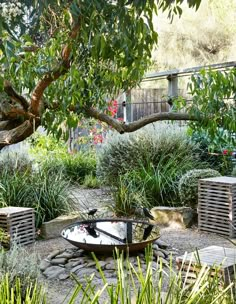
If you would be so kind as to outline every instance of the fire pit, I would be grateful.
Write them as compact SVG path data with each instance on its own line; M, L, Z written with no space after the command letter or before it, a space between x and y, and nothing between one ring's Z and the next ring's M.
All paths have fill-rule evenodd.
M137 251L142 249L160 237L158 227L148 222L135 220L123 219L97 219L95 220L86 220L77 222L64 228L61 233L61 236L69 242L78 247L85 250L103 253L108 252L112 252L116 247L120 250L129 250L129 252Z

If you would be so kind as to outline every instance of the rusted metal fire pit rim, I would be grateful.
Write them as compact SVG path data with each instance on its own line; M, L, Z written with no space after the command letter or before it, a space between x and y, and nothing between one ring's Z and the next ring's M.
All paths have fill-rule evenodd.
M160 238L160 234L158 232L155 238L139 242L134 243L118 244L102 244L86 243L74 241L68 238L64 237L63 232L64 231L78 225L89 224L103 222L117 222L136 223L145 224L149 226L157 227L157 225L149 222L148 221L132 219L122 218L104 218L100 219L91 219L78 221L63 228L61 232L61 236L70 243L77 247L78 247L87 251L91 251L99 253L110 253L117 248L117 249L132 252L138 251L144 249L148 244L152 243L159 238Z

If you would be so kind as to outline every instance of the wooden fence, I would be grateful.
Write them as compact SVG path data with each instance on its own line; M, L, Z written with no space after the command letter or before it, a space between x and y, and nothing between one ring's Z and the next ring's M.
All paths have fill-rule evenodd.
M216 64L205 66L201 66L184 69L179 69L149 74L147 74L143 80L142 84L147 84L151 87L132 89L125 98L123 94L118 100L118 104L119 104L117 116L119 118L124 118L125 116L127 122L131 122L154 113L167 112L171 109L169 103L174 98L181 96L187 99L188 102L191 102L192 97L188 94L187 85L192 75L197 74L201 69L222 70L232 69L236 67L236 62L225 62L227 63Z

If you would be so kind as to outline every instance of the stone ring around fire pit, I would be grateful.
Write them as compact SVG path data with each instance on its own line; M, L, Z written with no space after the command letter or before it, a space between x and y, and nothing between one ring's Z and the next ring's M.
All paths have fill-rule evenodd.
M148 244L153 242L160 237L159 228L155 225L145 221L125 219L116 219L102 219L86 220L77 222L64 228L61 233L62 237L72 244L84 250L103 253L111 253L115 248L131 252L134 252L145 248Z

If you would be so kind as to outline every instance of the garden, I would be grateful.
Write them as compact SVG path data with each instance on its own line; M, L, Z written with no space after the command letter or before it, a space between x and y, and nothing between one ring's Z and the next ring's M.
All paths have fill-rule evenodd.
M234 262L235 244L225 232L225 218L229 224L229 230L234 232L234 206L226 213L224 209L225 191L224 185L214 190L217 198L213 197L214 217L218 216L219 227L223 227L224 236L205 232L198 227L200 193L199 179L227 177L232 185L228 199L234 205L236 131L235 116L235 65L219 69L209 67L193 71L187 86L187 96L167 96L168 111L154 113L128 123L125 108L129 101L122 101L123 119L118 115L120 110L116 96L129 92L141 84L147 70L152 68L152 53L157 45L158 35L153 25L158 11L166 13L170 21L183 14L183 1L124 0L22 1L11 0L0 3L0 210L11 210L14 215L0 213L0 304L117 303L127 304L218 303L235 303L235 267ZM76 223L82 221L85 233L96 240L101 253L70 245L68 236L59 237L61 231L60 220L62 216L75 218ZM116 249L109 255L101 252L102 244L99 240L99 232L115 239L108 226L105 231L92 223L108 216L111 223L126 222L126 237L115 237L125 247L125 251ZM210 246L217 246L225 250L225 258L232 268L226 267L225 271L223 258L212 265L201 265L201 250ZM131 253L133 237L138 230L132 226L134 222L145 224L140 243L145 243L146 247ZM58 231L55 238L47 239L42 228L47 222ZM198 10L201 0L187 1L187 8ZM78 227L72 225L62 231L74 234ZM23 142L23 147L17 152L12 145ZM184 255L186 251L194 253L190 260ZM173 80L177 74L170 74L166 80ZM172 215L171 223L167 215L165 209ZM216 256L217 249L212 249L211 256ZM149 241L155 229L158 233ZM190 265L195 257L195 269ZM83 246L90 246L84 238ZM231 254L230 259L226 254L227 249ZM165 223L160 221L165 217Z
M164 256L150 248L136 256L124 257L121 252L114 260L112 272L117 274L113 278L104 266L106 259L94 256L84 256L88 264L83 264L86 274L72 272L67 278L62 276L56 277L47 273L40 263L40 256L47 261L52 252L67 248L68 244L57 240L44 240L40 235L40 228L43 222L47 222L63 214L77 214L81 219L86 218L87 213L93 206L93 197L89 197L89 204L84 203L80 204L70 195L73 189L90 192L105 190L110 200L95 202L97 210L95 217L101 217L100 209L106 210L105 215L136 219L145 218L141 208L145 207L150 210L154 207L162 206L173 207L188 207L196 211L198 197L198 179L225 175L234 176L235 172L230 153L212 154L206 149L206 136L190 136L189 127L180 127L176 124L155 123L131 134L120 135L111 130L107 132L102 144L93 142L96 134L89 135L79 151L68 152L68 143L42 133L36 133L28 141L29 148L27 155L8 151L1 153L1 180L0 197L1 207L11 206L35 208L35 224L39 235L35 249L28 245L26 249L16 244L8 251L2 252L2 291L9 286L15 297L26 303L46 303L46 294L52 303L59 303L65 298L68 303L99 303L101 299L114 303L121 300L125 303L169 303L198 303L199 299L204 303L233 303L232 284L223 289L218 289L219 279L216 273L209 286L210 270L206 268L200 275L196 284L189 286L182 281L181 270L176 273L175 257L186 250L191 251L203 246L201 236L194 230L161 230L162 240L170 245L164 245ZM202 234L207 245L218 244L233 247L227 240ZM48 281L54 281L46 292L44 283ZM130 285L126 290L127 282L136 282ZM178 244L181 235L183 245ZM55 290L60 290L60 297L56 294ZM93 270L85 266L90 263ZM29 257L28 246L32 252ZM65 297L69 292L71 299ZM13 296L10 292L9 297L9 301ZM83 299L77 296L82 293ZM7 295L5 290L2 297ZM73 281L65 283L68 279ZM188 241L191 245L185 245ZM173 249L178 247L180 251Z

